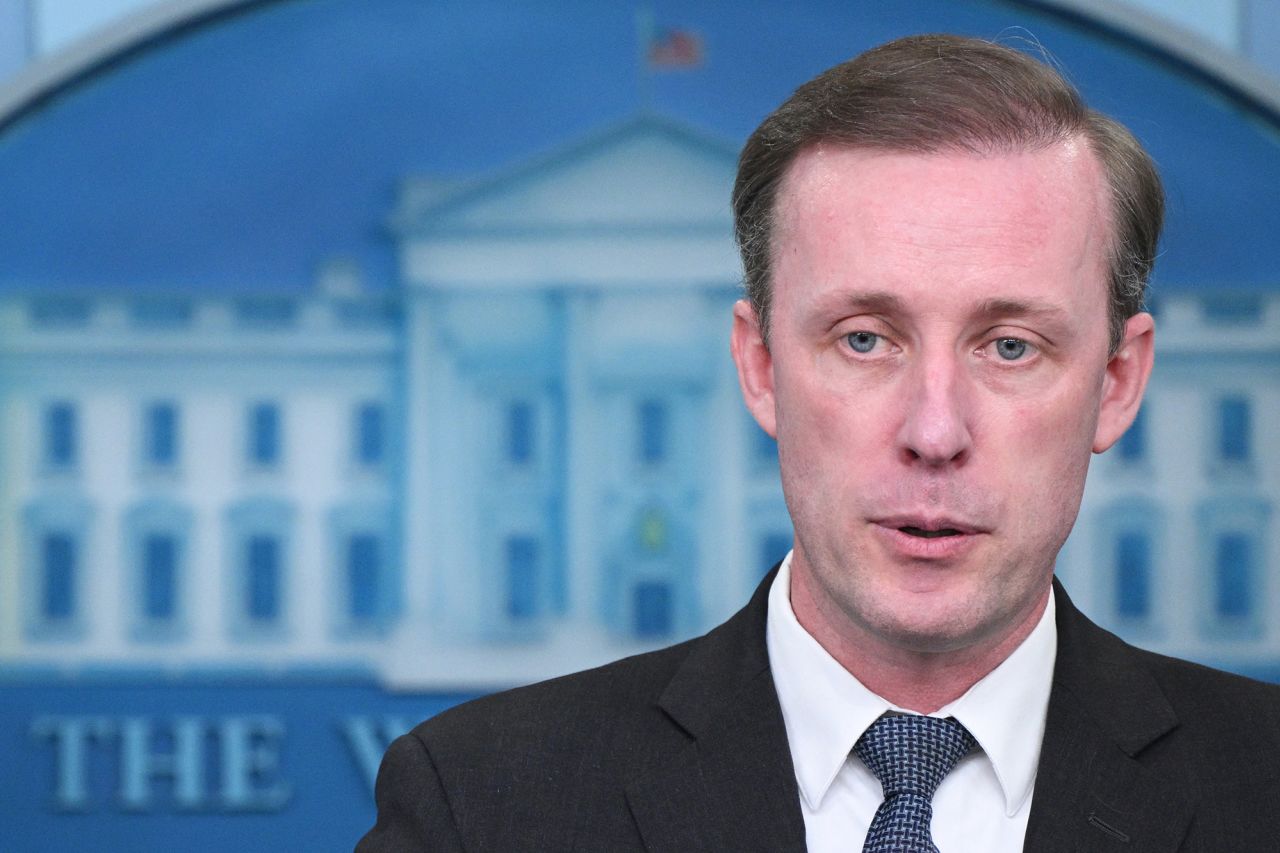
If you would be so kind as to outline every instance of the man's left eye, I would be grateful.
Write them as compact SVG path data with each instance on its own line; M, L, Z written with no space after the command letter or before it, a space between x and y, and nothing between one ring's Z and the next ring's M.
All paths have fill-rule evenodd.
M867 354L873 351L880 340L880 335L866 331L857 331L847 335L846 338L849 347L856 352L862 354Z
M1008 361L1015 361L1024 357L1028 352L1030 348L1029 344L1023 340L1015 338L1002 338L994 342L995 350L1001 359Z

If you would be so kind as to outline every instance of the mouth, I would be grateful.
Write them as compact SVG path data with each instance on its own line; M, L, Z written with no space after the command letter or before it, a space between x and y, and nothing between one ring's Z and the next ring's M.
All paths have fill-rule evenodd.
M979 526L954 516L930 515L911 513L904 513L899 515L888 515L871 519L878 526L898 531L910 535L925 538L965 535L984 532Z
M910 548L909 543L915 542L932 552L940 548L958 547L960 543L973 541L979 534L986 533L987 529L951 516L928 516L912 513L875 519L874 524L883 531L892 535L905 546Z
M944 562L958 559L971 551L987 530L953 518L941 517L925 517L918 514L877 519L874 523L889 550L905 559L915 561Z
M911 536L926 539L930 539L959 536L964 535L964 531L951 527L945 527L934 529L929 529L911 525L904 525L896 528L900 531Z

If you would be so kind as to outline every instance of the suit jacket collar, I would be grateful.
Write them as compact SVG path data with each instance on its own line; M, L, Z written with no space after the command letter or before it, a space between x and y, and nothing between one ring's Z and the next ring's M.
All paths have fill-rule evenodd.
M805 850L805 831L785 727L770 671L765 636L767 597L776 569L766 577L747 606L724 624L696 642L660 698L658 707L689 737L685 748L670 755L660 768L627 785L628 802L650 850ZM1143 752L1179 726L1173 708L1135 650L1083 617L1055 579L1058 652L1025 847L1038 853L1116 849L1135 852L1176 851L1188 830L1194 807L1174 783L1148 770L1138 761Z
M1056 579L1058 652L1025 847L1039 852L1118 849L1130 851L1177 851L1190 823L1192 806L1174 783L1145 768L1138 760L1144 751L1178 727L1178 718L1159 685L1133 649L1081 615Z
M688 737L686 748L670 756L661 768L628 785L628 800L649 850L742 850L805 851L805 830L784 722L769 667L765 636L768 591L776 572L775 566L743 610L703 638L691 644L689 654L659 699L659 707Z

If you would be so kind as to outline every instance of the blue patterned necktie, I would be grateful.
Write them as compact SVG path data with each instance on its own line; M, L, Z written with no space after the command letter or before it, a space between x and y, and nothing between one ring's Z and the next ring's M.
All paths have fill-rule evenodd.
M871 725L857 742L854 751L881 782L885 798L873 818L863 848L863 853L939 853L930 833L933 795L943 778L977 744L972 735L954 718L943 719L913 715L885 715Z

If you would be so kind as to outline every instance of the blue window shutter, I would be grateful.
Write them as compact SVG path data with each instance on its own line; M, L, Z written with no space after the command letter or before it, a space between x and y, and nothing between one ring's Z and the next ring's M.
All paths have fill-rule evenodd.
M792 546L792 535L788 533L772 532L762 537L760 544L760 564L762 572L766 571L785 557Z
M52 403L45 411L45 462L52 467L64 468L73 466L77 463L78 449L78 429L76 409L73 404L66 402Z
M534 618L538 613L538 542L531 536L511 536L506 541L505 552L506 574L506 594L507 614L510 619L520 621Z
M755 438L754 445L756 458L767 462L776 461L777 455L777 444L775 439L753 422L751 428Z
M381 544L377 536L369 534L357 534L349 537L347 545L347 575L349 616L352 622L368 622L379 616L379 602L381 597L382 569Z
M45 621L54 622L69 620L74 617L76 608L76 583L77 543L72 535L64 533L49 533L43 537L41 545L41 557L44 583L41 604L41 616Z
M177 409L172 403L156 403L149 407L146 414L145 449L147 462L159 466L168 466L177 462L178 422Z
M269 535L252 535L247 540L247 591L246 612L251 620L263 622L275 621L280 611L280 542L276 537Z
M1235 621L1248 618L1251 614L1253 595L1252 582L1253 543L1248 535L1240 533L1226 533L1217 538L1215 550L1215 582L1214 597L1216 613L1220 619Z
M670 635L672 628L672 597L670 585L666 582L654 581L636 583L633 593L634 632L638 638L656 638Z
M1249 400L1239 397L1232 397L1221 400L1219 404L1219 454L1221 459L1228 462L1247 462L1251 457L1251 414Z
M250 413L250 440L249 445L250 461L257 465L273 465L278 461L280 452L280 437L279 408L273 403L260 403L253 406Z
M534 454L534 415L532 405L526 401L514 401L507 407L507 460L516 465L528 464L532 459Z
M655 400L647 400L640 403L638 414L639 439L638 455L641 462L649 465L661 463L666 459L668 451L668 408L663 402Z
M1147 426L1146 407L1139 409L1134 421L1127 431L1122 435L1117 445L1117 450L1120 458L1127 462L1138 462L1144 459L1147 453Z
M143 574L144 615L150 621L169 621L176 615L178 573L178 544L175 536L167 534L154 534L144 537L142 550Z
M1115 568L1116 594L1116 608L1118 615L1130 619L1144 619L1149 615L1150 607L1151 539L1144 532L1128 531L1120 534L1116 541Z
M365 403L358 408L356 429L357 433L356 452L358 464L368 466L379 465L385 457L385 411L382 405L374 403Z

